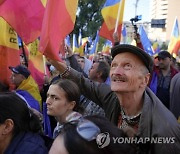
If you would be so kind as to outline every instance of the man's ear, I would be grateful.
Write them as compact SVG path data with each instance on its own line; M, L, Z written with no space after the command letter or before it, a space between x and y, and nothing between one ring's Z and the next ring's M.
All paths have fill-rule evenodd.
M14 127L14 123L12 119L6 119L4 123L3 124L4 127L3 130L2 134L5 135L6 135L12 132Z
M148 73L144 76L144 78L141 85L139 86L142 87L146 87L148 85L150 77L150 75L152 74Z

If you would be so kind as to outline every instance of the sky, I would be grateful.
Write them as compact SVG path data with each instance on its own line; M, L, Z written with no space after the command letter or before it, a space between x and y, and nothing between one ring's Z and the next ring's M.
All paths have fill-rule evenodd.
M146 21L150 21L150 0L139 0L137 8L137 13L136 15L142 15L142 20L141 20L142 22ZM124 21L130 21L130 19L135 17L135 5L136 0L125 0L124 16Z

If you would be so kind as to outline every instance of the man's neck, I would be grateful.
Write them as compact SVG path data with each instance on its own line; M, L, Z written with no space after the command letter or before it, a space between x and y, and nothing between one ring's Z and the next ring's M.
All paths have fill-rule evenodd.
M141 112L143 105L143 93L138 92L140 93L135 92L137 93L125 93L117 94L120 104L124 111L126 115L131 116L137 115L140 111Z
M168 69L161 69L161 71L163 75L163 76L167 76L170 72L170 67L166 68Z

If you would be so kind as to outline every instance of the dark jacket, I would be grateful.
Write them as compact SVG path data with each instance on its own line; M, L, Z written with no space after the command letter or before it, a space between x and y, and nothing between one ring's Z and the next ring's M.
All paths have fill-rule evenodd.
M177 119L180 118L180 101L179 97L180 93L180 73L177 74L172 78L170 88L170 111L174 114Z
M48 152L48 150L46 146L45 147L45 143L44 141L40 135L28 132L26 133L21 133L19 134L15 137L13 139L10 144L6 150L4 154L47 154Z
M148 144L147 142L146 147L147 153L158 154L167 154L172 153L174 154L179 153L180 147L180 127L172 113L164 106L152 91L148 88L146 88L144 95L144 103L138 129L138 133L137 134L138 136L143 138L147 137L150 139L154 137L168 137L172 138L172 142L174 141L175 143L165 144ZM93 82L86 78L80 73L72 69L71 69L70 73L68 77L69 78L73 79L79 86L83 95L90 99L102 107L104 110L107 118L116 125L117 125L118 121L118 118L120 114L120 104L115 93L111 91L110 87L106 84L101 84L94 82ZM173 139L174 136L175 140L175 141Z

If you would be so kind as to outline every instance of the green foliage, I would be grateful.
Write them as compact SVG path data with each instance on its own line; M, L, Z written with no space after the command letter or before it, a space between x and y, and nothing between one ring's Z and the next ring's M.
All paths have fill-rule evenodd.
M93 40L95 38L97 30L99 29L102 24L102 19L103 21L101 14L101 10L105 2L105 0L79 0L78 7L77 16L74 31L71 33L79 34L79 29L83 30L82 31L82 37L86 37L91 36Z

